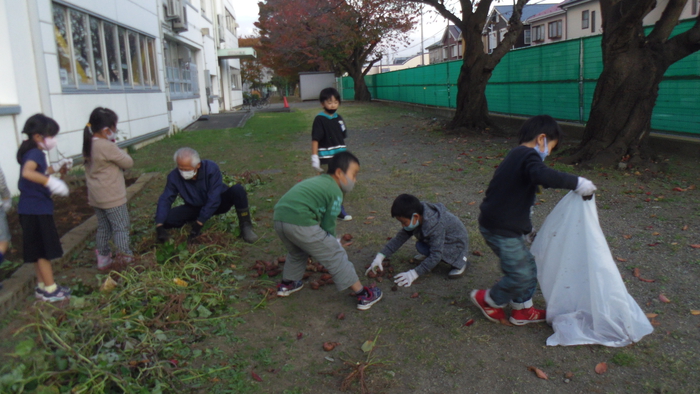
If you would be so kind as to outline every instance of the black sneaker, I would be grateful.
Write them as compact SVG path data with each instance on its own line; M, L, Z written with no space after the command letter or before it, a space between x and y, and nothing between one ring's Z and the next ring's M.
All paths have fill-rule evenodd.
M57 286L57 289L53 292L50 293L46 291L43 292L42 297L43 300L49 302L55 302L64 300L70 297L70 290L66 287L61 286Z
M277 296L284 297L288 296L297 291L301 290L303 287L303 280L297 281L291 281L287 282L283 281L277 284Z
M338 220L346 221L350 221L354 218L350 215L342 215L342 213L337 216Z
M357 297L358 301L357 305L357 309L362 310L366 310L370 309L372 305L373 305L381 299L383 295L382 290L374 286L369 287L364 287L365 291L366 291L367 295L361 295Z

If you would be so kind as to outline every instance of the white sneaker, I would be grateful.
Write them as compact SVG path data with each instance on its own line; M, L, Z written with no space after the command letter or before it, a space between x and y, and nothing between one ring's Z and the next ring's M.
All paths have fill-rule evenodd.
M350 215L345 215L344 217L340 217L339 215L338 219L344 221L350 221L354 218Z
M465 264L465 266L460 269L455 268L450 271L448 275L448 278L451 279L455 279L461 277L465 273L466 269L469 264Z
M422 261L426 259L427 257L427 256L420 254L418 254L413 257L413 259L416 261Z

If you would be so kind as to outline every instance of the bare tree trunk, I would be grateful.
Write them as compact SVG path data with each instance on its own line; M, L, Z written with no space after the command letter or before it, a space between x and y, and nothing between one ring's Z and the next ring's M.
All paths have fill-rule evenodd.
M465 59L460 69L457 86L458 86L457 99L457 110L454 117L448 127L454 129L465 127L471 129L484 129L492 125L489 115L487 101L485 92L488 81L491 76L491 72L485 69L484 63L487 59L485 54L482 54L474 59Z
M362 101L366 102L371 101L371 95L364 79L364 75L361 71L350 76L353 78L354 83L355 101Z
M648 144L652 114L658 95L659 84L668 68L674 63L700 49L700 16L697 17L695 25L689 30L670 38L687 0L668 0L661 16L650 33L645 35L642 19L657 5L656 0L601 0L604 33L602 41L603 69L596 86L590 116L577 152L563 161L570 163L580 162L608 166L616 164L628 155L632 164L637 164L652 158Z
M566 161L571 162L586 162L608 166L618 163L627 155L634 156L635 160L648 159L646 147L651 125L651 117L658 95L659 85L668 66L659 60L653 51L637 47L632 51L610 54L610 60L599 78L595 91L589 120L585 128L580 150Z

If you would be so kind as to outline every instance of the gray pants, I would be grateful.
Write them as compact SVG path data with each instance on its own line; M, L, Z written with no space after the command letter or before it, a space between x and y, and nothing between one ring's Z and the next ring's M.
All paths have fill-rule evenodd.
M104 209L94 208L98 221L98 225L96 237L96 244L99 254L103 256L108 256L111 252L109 242L112 238L115 245L123 255L133 256L129 243L129 238L130 220L128 210L126 204L120 206L108 209Z
M288 252L284 266L283 275L283 280L298 281L302 279L306 269L308 257L312 256L327 269L332 276L338 291L342 291L350 287L359 280L354 265L349 261L345 249L338 243L337 239L322 229L319 225L309 226L301 226L275 221L274 228Z
M11 233L9 229L7 218L5 211L0 206L0 242L9 242L11 238Z

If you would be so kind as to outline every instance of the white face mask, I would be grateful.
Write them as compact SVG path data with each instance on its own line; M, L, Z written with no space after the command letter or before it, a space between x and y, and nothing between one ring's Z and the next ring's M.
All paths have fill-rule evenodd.
M196 170L186 171L179 170L179 172L183 179L187 180L191 180L197 173L197 171Z

